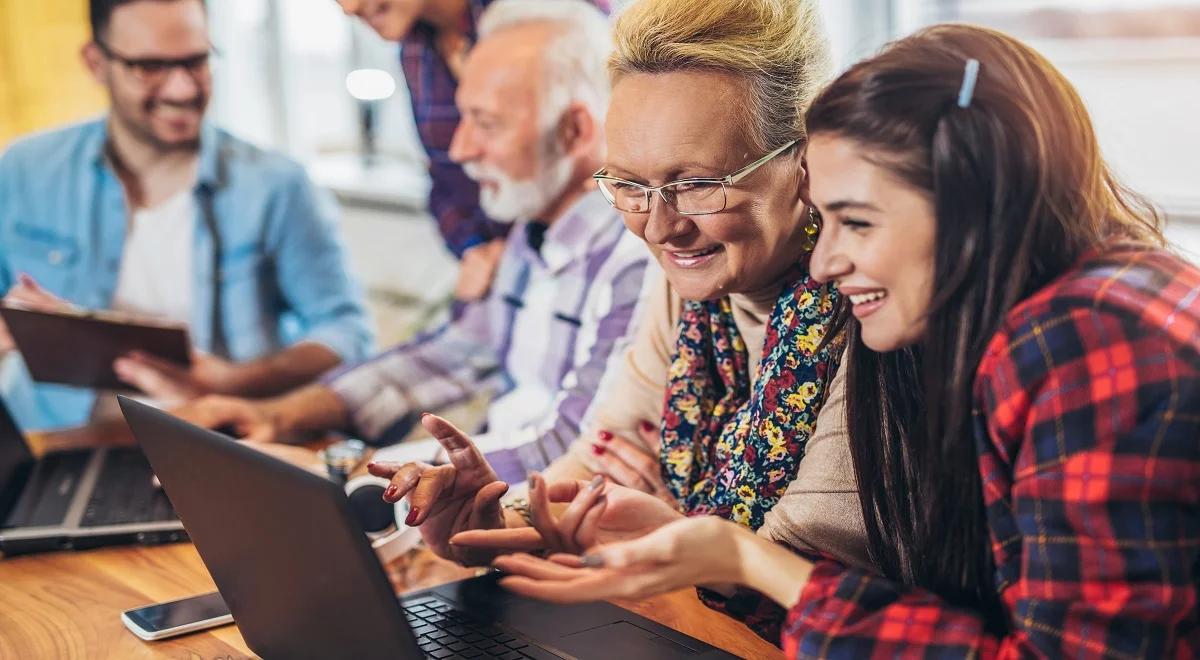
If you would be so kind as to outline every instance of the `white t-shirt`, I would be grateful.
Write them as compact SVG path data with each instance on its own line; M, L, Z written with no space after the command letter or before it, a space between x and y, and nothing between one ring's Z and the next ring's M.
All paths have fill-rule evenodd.
M197 213L191 188L186 188L157 207L135 210L126 240L112 308L117 311L156 317L163 320L190 323L192 318L193 288L193 243Z

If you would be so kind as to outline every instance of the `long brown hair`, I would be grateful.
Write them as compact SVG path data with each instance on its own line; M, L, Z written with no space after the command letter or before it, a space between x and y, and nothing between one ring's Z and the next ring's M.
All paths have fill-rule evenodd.
M1077 93L1060 72L1034 50L1001 32L965 25L935 26L889 45L881 54L855 65L818 96L806 118L810 135L825 133L855 141L876 157L876 162L930 196L936 212L934 292L923 341L908 349L882 354L867 349L858 336L858 324L848 320L848 414L851 445L872 557L890 579L934 591L950 602L980 609L997 628L1006 625L996 592L974 436L973 382L984 349L1013 306L1064 273L1087 252L1118 240L1163 244L1158 213L1117 182L1102 158L1088 113ZM966 107L958 105L966 66L972 58L980 63L977 86Z

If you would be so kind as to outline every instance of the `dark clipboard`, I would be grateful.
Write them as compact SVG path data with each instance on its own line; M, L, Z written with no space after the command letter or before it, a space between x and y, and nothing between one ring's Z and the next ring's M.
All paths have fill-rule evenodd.
M46 312L0 305L0 313L34 381L101 389L130 390L131 386L119 380L113 371L112 364L118 358L136 350L185 367L191 364L190 341L186 326L115 313L90 311L66 311Z

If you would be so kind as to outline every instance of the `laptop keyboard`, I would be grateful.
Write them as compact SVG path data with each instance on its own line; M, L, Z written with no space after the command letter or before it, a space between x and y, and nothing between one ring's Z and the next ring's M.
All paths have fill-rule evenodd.
M62 523L91 454L85 452L64 452L48 454L38 463L25 487L23 495L6 526L14 527L58 525Z
M84 528L110 525L174 520L176 517L168 499L162 490L152 486L153 472L144 455L136 449L115 449L108 452L92 495L88 502L81 523Z
M401 602L419 645L426 657L438 660L448 660L494 658L513 660L532 658L540 660L558 657L534 645L493 624L481 621L441 600L431 597L422 597Z

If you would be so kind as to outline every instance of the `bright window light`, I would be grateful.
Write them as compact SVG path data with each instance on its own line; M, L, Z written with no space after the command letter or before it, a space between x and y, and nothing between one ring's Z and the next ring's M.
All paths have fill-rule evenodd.
M397 88L394 78L386 71L379 69L358 69L349 73L346 78L346 87L351 96L362 101L377 101L386 99L392 96Z

